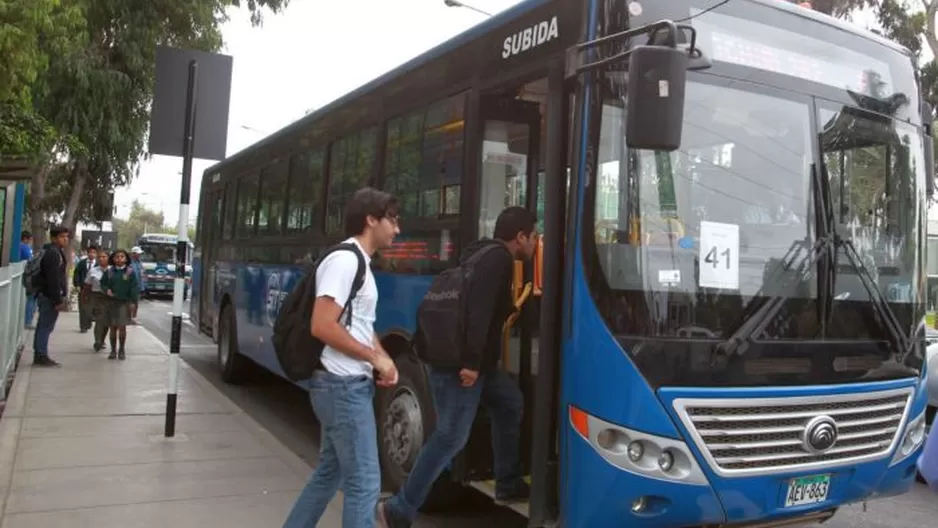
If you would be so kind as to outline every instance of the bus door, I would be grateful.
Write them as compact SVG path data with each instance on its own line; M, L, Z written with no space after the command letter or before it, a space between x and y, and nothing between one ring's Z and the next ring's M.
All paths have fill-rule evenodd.
M478 186L479 221L478 230L479 237L493 237L496 218L502 210L509 206L522 206L537 212L537 185L540 166L542 102L519 97L494 95L482 98L480 102L481 132ZM533 362L532 349L537 318L533 295L528 296L523 313L505 333L506 346L503 351L501 368L517 379L525 397L525 422L522 429L521 450L526 451L530 442L530 408L533 398L532 367ZM464 450L453 463L453 477L461 482L472 481L475 487L489 494L494 494L494 480L490 425L487 414L480 408L469 442ZM524 285L532 281L532 266L517 261L516 269L515 295L521 295ZM527 474L530 470L528 457L522 457L523 470Z
M193 301L198 303L198 324L211 335L215 335L216 307L216 277L218 253L218 248L220 243L223 208L223 188L219 188L210 192L206 197L207 201L203 213L204 220L202 230L199 234L201 256L199 274L199 288L192 288L193 296Z

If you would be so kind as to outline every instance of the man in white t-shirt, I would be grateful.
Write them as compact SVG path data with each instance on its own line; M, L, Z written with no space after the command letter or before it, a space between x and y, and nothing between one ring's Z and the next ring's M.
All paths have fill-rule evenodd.
M354 244L366 262L363 285L350 304L351 320L347 327L343 308L348 300L359 265L359 257L350 251L334 251L320 263L316 272L316 297L311 320L311 333L325 344L321 357L324 370L317 370L310 383L310 398L321 427L321 439L319 464L293 507L283 528L307 528L315 526L339 488L344 492L342 528L372 528L375 524L375 511L380 492L381 481L373 400L376 381L379 386L391 386L397 383L398 374L394 363L380 344L373 330L378 293L369 262L375 251L389 247L398 232L397 202L391 195L372 188L365 188L356 192L346 204L345 221L346 242Z

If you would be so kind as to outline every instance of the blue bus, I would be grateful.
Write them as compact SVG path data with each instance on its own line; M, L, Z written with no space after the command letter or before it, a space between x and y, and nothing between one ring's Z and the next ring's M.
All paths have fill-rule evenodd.
M435 273L454 265L467 242L492 234L495 218L505 206L521 205L539 212L542 242L535 262L517 266L516 293L533 286L515 326L507 329L502 367L515 373L527 401L521 441L532 489L529 503L513 506L535 526L597 527L772 526L826 520L844 505L909 491L925 431L924 346L925 206L934 184L930 109L923 101L911 54L892 42L797 5L778 0L525 0L206 170L202 183L191 314L194 323L218 342L218 366L224 381L246 381L254 367L282 375L270 343L271 329L283 298L324 248L340 239L343 201L364 184L388 190L401 199L401 237L373 261L380 296L376 328L400 370L399 386L379 392L375 402L384 487L397 490L436 420L424 371L409 347L417 306ZM441 479L427 508L444 507L465 486L494 494L488 417L482 411L467 446Z
M137 241L137 245L142 251L140 258L143 271L146 281L146 288L143 295L150 296L161 295L170 297L173 293L176 266L177 234L144 233ZM184 290L184 296L188 296L191 279L191 271L187 269ZM188 245L191 254L195 248L191 241Z

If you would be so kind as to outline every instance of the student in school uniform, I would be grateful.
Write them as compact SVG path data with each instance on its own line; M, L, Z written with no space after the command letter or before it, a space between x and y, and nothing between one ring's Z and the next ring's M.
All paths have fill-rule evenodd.
M135 305L139 298L139 278L133 268L129 263L129 255L124 249L118 249L112 254L111 265L102 277L101 284L110 301L109 318L111 351L107 359L126 359L125 347L127 331L126 327L131 321L131 307Z
M84 301L88 304L92 321L94 325L93 331L95 352L99 352L105 348L105 341L110 325L109 319L110 299L102 288L101 281L110 264L110 255L102 249L97 254L96 261L89 270L83 286L82 296Z

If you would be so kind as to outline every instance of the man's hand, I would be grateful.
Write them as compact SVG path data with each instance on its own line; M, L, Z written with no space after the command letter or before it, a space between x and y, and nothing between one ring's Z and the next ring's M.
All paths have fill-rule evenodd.
M378 379L376 380L376 384L380 387L387 388L395 386L398 382L399 378L399 374L395 364L391 372L385 375L379 375Z
M375 370L378 374L378 384L381 386L389 386L397 383L398 375L396 366L389 356L381 351L378 351L372 363Z
M463 387L472 387L476 382L479 376L479 372L467 369L461 369L459 375Z

